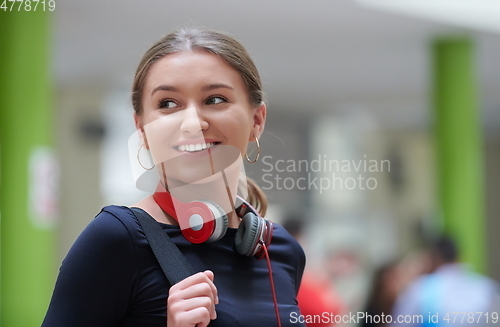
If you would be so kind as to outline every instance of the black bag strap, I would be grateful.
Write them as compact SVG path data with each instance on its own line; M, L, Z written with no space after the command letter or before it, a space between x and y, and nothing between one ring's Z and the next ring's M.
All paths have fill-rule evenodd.
M137 218L154 253L164 273L172 286L195 273L194 269L168 235L161 227L159 223L142 209L135 207L130 207L131 210Z

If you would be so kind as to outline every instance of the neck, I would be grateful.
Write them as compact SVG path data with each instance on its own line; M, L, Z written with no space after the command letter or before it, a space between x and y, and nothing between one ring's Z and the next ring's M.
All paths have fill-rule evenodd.
M234 210L227 214L228 218L228 227L231 228L238 228L239 225L241 220L237 215Z

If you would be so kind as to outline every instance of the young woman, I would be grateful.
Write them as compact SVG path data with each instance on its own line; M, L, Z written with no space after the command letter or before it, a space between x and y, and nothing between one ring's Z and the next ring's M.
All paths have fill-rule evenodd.
M127 206L106 206L80 235L63 262L43 326L134 326L138 327L227 326L297 326L300 314L296 299L305 263L304 253L296 241L278 224L265 223L267 241L272 274L265 260L258 260L250 250L239 247L241 217L234 211L238 178L231 178L231 164L223 164L227 158L245 158L252 163L259 158L247 156L248 142L255 142L259 148L258 138L262 134L266 117L266 106L262 99L262 88L258 71L243 46L227 34L201 28L190 28L176 31L164 37L146 52L136 72L132 96L135 123L142 142L137 157L141 162L140 151L149 151L159 174L158 191L135 204L157 221L198 273L191 276L172 286L164 275L134 214ZM189 202L189 197L210 199L209 203L225 212L223 226L217 224L207 242L191 239L187 229L196 235L204 222L185 221L177 208L166 208L161 194L171 199L180 198L183 203ZM248 179L248 201L264 215L267 205L265 194ZM228 170L227 178L224 169L213 169L218 163ZM217 189L217 181L223 181L226 187ZM140 162L145 169L153 168Z

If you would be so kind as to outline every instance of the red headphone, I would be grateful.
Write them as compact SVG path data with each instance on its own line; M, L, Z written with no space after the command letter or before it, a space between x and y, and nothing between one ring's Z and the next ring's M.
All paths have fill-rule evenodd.
M159 184L153 197L160 208L174 218L179 224L182 233L185 238L192 243L214 242L222 238L226 233L228 226L228 217L222 208L214 202L209 200L197 200L187 203L182 202L173 196L160 184ZM267 248L271 243L273 228L272 222L263 218L258 214L257 210L242 198L237 195L235 206L235 211L238 217L242 219L235 236L235 248L238 253L247 256L255 256L259 259L264 258L264 250L263 243Z

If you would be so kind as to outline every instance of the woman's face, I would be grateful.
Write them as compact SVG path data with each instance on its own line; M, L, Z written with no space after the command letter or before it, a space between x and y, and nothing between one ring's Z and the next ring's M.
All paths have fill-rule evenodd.
M246 85L239 73L226 62L214 54L202 51L180 52L167 55L152 65L146 78L142 96L143 111L141 115L135 116L136 128L144 130L146 147L150 149L154 161L168 178L185 183L194 183L214 173L214 164L225 165L234 158L246 154L247 144L261 134L265 124L266 110L264 103L257 108L250 106Z

